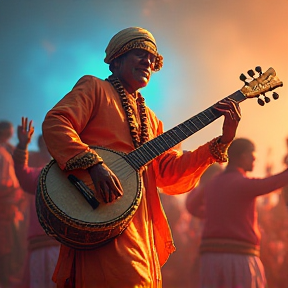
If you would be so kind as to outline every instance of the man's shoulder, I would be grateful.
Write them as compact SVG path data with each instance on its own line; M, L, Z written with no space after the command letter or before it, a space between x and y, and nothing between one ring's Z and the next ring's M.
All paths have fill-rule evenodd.
M102 87L106 85L107 85L107 81L104 80L95 76L91 75L84 75L77 81L73 88L74 90L77 87L85 86L86 87Z
M79 79L85 78L83 79L88 79L92 81L101 81L101 82L105 80L101 78L93 75L87 74L88 75L84 75Z
M80 82L85 81L94 82L105 83L106 81L98 77L91 75L85 75L81 77L77 82L77 83Z

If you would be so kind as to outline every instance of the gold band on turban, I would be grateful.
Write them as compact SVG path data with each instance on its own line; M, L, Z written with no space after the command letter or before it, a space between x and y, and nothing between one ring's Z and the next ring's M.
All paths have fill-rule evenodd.
M145 29L138 27L131 27L124 29L119 32L113 36L108 45L105 51L106 55L104 62L110 64L113 60L127 52L133 49L142 49L147 51L156 56L155 64L153 71L158 71L162 68L163 64L163 57L158 53L155 39L151 33Z

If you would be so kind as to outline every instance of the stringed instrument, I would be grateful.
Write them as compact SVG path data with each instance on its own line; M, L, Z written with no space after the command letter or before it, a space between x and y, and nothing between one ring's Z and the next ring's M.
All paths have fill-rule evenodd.
M94 197L95 188L87 170L79 169L71 171L62 171L54 159L43 168L39 180L36 196L36 205L39 221L46 233L65 245L77 249L94 249L107 243L122 233L129 224L138 208L142 195L142 183L139 170L161 154L173 147L222 116L220 112L212 106L153 139L127 154L102 147L91 147L101 156L105 163L115 174L119 179L123 188L124 195L111 203L104 203ZM273 68L269 68L264 74L259 66L254 69L260 74L256 79L253 69L248 71L250 78L241 73L240 79L245 83L241 89L226 97L238 103L250 98L258 98L258 104L263 105L271 100L264 94L283 85ZM277 99L280 95L273 91L273 98Z

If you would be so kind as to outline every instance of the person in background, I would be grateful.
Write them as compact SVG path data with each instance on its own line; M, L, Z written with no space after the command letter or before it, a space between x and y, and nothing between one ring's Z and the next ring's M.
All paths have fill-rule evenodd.
M189 243L187 246L191 248L186 249L190 255L192 264L189 270L189 275L191 282L189 288L198 288L200 279L200 260L199 249L201 241L202 234L205 216L205 204L204 200L203 189L208 182L215 176L222 172L224 168L223 165L216 162L207 168L205 172L203 173L197 186L188 193L184 203L185 207L187 211L191 217L189 227Z
M35 204L35 196L40 172L43 167L28 167L29 157L28 145L31 141L34 131L33 123L25 117L22 117L22 123L17 128L18 143L14 151L13 156L16 175L22 188L28 193L31 194L30 211L30 223L28 233L28 252L26 270L24 276L22 288L55 288L56 284L52 280L53 272L55 268L59 253L60 245L54 238L47 236L40 224L39 225ZM44 156L38 160L47 159L45 149L40 150L45 152ZM48 163L42 162L42 166ZM36 157L34 160L37 161Z
M200 219L204 219L206 210L205 212L206 207L205 206L204 195L203 193L205 185L215 176L219 173L223 171L223 167L222 165L218 163L214 163L214 164L207 168L207 170L203 173L201 177L198 185L188 193L188 194L185 201L185 205L188 212L195 217L199 218Z
M285 202L287 207L288 207L288 185L284 187L283 188L281 192L283 198ZM283 158L283 163L285 167L288 167L288 137L285 139L287 152Z
M20 186L14 171L14 165L12 155L14 148L10 141L14 133L14 128L11 122L4 120L0 122L0 244L0 288L10 288L18 284L22 276L24 257L25 259L26 243L22 237L25 237L25 207L24 193Z
M253 171L255 156L255 146L253 142L245 138L239 138L234 140L228 149L228 164L224 171L213 177L203 188L203 194L205 206L204 213L204 225L201 239L200 250L200 288L238 287L249 288L253 287L262 288L266 287L266 278L264 268L260 258L260 245L261 235L258 224L256 204L256 198L276 190L288 184L288 171L286 168L283 172L263 178L249 178L247 173ZM190 204L190 212L193 213L192 208L194 205Z
M286 272L288 264L288 220L287 199L288 185L287 185L271 193L273 197L258 202L258 219L261 232L261 260L265 268L265 273L267 280L268 287L279 288L288 287L288 276ZM271 175L273 166L271 162L270 165L266 165L266 173ZM286 149L286 154L283 160L283 167L287 168L288 162L287 151ZM288 139L285 139L286 147L288 147Z
M31 167L39 167L43 168L45 165L51 161L51 156L48 150L42 134L40 134L37 139L38 151L30 151L29 149L29 159L28 166Z
M112 73L107 79L103 80L93 76L83 76L68 94L63 97L47 114L42 125L42 133L48 149L62 170L87 169L95 186L95 196L103 206L118 200L125 193L118 178L94 149L90 148L91 144L117 151L128 153L163 133L163 124L156 116L154 112L145 105L145 101L139 90L148 85L152 73L160 70L163 65L163 58L158 51L155 38L148 30L138 27L129 27L120 31L112 37L106 49L106 56L104 60ZM235 135L241 116L239 105L229 100L223 100L213 106L224 115L223 134L215 138L193 151L181 151L171 148L141 169L142 194L141 201L127 228L117 237L99 248L92 250L79 250L61 244L59 259L53 276L58 288L69 287L82 288L99 287L103 288L114 287L128 288L135 287L162 287L161 268L175 249L168 223L161 205L157 188L163 189L164 193L178 194L192 189L205 169L213 163L227 161L226 151Z

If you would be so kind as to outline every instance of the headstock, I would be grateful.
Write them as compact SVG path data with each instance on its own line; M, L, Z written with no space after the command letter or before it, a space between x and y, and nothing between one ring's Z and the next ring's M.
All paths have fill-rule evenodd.
M252 98L256 97L258 98L258 102L262 107L266 103L270 102L270 98L265 95L266 92L271 91L279 87L283 86L283 82L276 76L276 72L273 68L269 68L266 72L262 73L262 70L260 66L256 66L255 71L260 75L255 79L255 73L251 68L247 73L250 77L250 79L243 74L240 75L240 80L246 84L239 90L244 94L244 96L248 98ZM272 95L275 100L279 98L279 95L274 91ZM259 97L262 95L264 96L264 100ZM252 80L249 82L246 80Z

